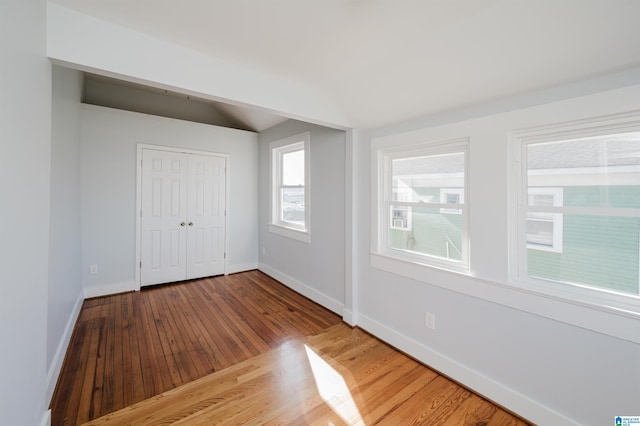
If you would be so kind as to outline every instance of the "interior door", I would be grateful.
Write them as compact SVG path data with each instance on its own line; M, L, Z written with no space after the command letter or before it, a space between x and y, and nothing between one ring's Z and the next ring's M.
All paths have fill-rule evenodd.
M221 157L188 154L187 238L187 279L224 274L225 244L226 158Z
M213 155L205 155L166 151L144 148L142 152L141 189L141 249L140 286L172 282L221 274L225 272L226 216L226 158Z
M144 149L142 153L141 246L141 285L146 285L185 280L187 263L186 252L187 180L187 157L181 153Z

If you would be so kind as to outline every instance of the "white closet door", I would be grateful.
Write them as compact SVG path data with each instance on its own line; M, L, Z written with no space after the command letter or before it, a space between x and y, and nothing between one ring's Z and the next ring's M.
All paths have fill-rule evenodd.
M223 274L224 270L225 246L226 175L226 159L222 157L188 154L188 183L187 234L187 279Z
M145 285L184 280L186 275L186 247L187 227L185 221L187 214L187 158L185 154L144 149L142 154L141 245L141 285Z

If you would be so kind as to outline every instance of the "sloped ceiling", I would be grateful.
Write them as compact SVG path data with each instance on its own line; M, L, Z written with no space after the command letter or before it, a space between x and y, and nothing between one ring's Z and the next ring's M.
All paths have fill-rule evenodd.
M634 0L310 0L182 0L52 0L66 7L203 53L243 67L313 86L332 100L353 127L368 129L570 83L640 66L640 25L636 24L640 13L640 1Z
M172 118L255 132L259 132L274 126L287 120L287 118L256 109L250 109L181 93L107 77L90 73L84 73L83 103Z

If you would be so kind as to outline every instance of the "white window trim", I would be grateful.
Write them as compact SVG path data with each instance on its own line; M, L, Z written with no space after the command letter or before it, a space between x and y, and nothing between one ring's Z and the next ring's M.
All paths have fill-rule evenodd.
M537 250L561 253L563 249L563 213L554 213L552 221L553 223L553 235L552 246L547 246L540 244L531 243L527 241L527 248L529 248ZM537 188L528 188L528 194L541 195L553 195L553 207L559 207L563 206L563 188L547 188L537 187Z
M640 317L640 297L584 285L551 281L527 276L526 267L526 244L521 243L526 240L526 206L528 202L527 171L524 148L528 142L546 142L619 133L640 131L640 110L616 115L598 117L572 122L562 123L510 132L509 140L510 153L509 208L509 285L522 291L577 305L589 307L602 311L633 318ZM640 209L627 209L623 212L618 209L603 209L603 213L611 215L636 216L640 215ZM610 330L609 335L620 335L620 330ZM580 213L581 208L566 209L574 213ZM638 336L631 339L640 343Z
M271 206L270 211L269 232L307 243L310 243L310 141L310 132L305 132L279 140L270 143L270 165L271 169L270 176L270 202ZM280 219L280 197L279 192L281 168L282 154L299 150L304 148L305 174L304 192L305 206L305 222L304 226L289 222Z
M430 207L445 209L461 209L464 217L462 233L463 247L461 247L462 255L462 260L458 262L412 252L403 251L391 248L388 240L389 234L385 228L389 228L391 210L390 205L405 205L409 207L423 204L414 202L396 202L387 199L387 194L391 194L390 164L393 159L415 156L435 155L464 152L465 158L464 187L469 191L469 137L429 143L425 143L403 147L390 146L377 149L372 156L372 182L377 184L371 188L372 236L371 240L372 266L390 272L407 277L412 278L411 270L424 268L444 270L467 275L470 273L469 258L469 204L455 205L443 203L428 203ZM406 268L409 263L412 268ZM383 257L385 261L378 261Z

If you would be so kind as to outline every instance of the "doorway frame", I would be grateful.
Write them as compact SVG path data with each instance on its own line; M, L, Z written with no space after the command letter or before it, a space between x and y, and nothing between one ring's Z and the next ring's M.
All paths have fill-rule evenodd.
M135 291L140 291L141 287L141 239L142 213L141 209L142 203L142 153L145 149L169 152L220 157L225 159L225 229L224 252L225 252L223 266L224 270L223 274L228 275L229 222L228 218L230 213L230 179L231 157L229 154L167 146L138 143L136 147L137 152L136 159L136 203L135 216L136 220L135 229Z

